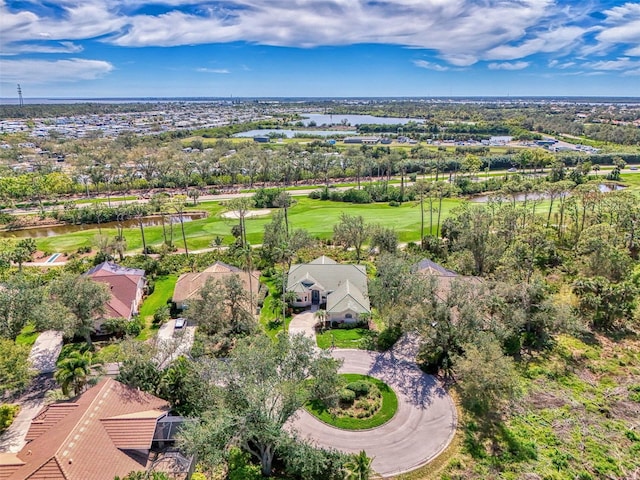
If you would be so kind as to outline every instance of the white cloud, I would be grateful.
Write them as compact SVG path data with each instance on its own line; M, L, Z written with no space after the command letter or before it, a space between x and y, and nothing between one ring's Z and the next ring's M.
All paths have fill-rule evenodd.
M588 62L584 64L587 67L591 68L595 70L605 70L609 71L614 70L625 70L636 67L640 67L640 61L633 61L627 57L621 57L614 60L605 60L594 62Z
M401 0L373 2L366 0L232 0L200 5L194 0L160 0L167 12L155 15L135 13L144 3L140 0L62 0L57 4L64 12L63 17L45 16L41 13L12 11L0 0L0 19L4 43L27 42L44 38L61 41L96 38L121 46L169 46L240 41L277 46L312 47L324 45L388 44L434 50L439 56L453 65L468 66L481 59L493 60L508 59L514 53L502 53L500 57L487 56L487 52L502 46L524 41L528 32L542 21L558 13L554 0L482 0ZM575 38L577 31L557 35L565 39L563 45ZM534 51L536 44L524 47L514 47ZM542 48L552 48L550 39ZM191 6L186 10L180 8L186 5Z
M0 68L2 72L2 81L7 83L36 84L63 82L72 82L82 80L93 80L101 77L113 70L113 65L104 61L72 58L61 60L49 61L45 60L9 59L0 59Z
M631 48L625 51L625 54L629 56L640 56L640 45L638 45L638 46Z
M414 59L413 64L418 67L431 70L440 71L440 72L449 70L449 67L423 60L415 60Z
M548 63L549 68L563 69L567 69L576 66L576 62L570 61L565 62L561 62L556 59L552 60Z
M513 62L491 63L487 67L492 70L507 70L511 71L520 70L524 69L528 67L530 63L528 62L521 61L517 62Z
M51 44L32 44L28 43L20 44L12 44L1 50L0 54L5 56L21 54L22 53L78 53L83 51L85 49L80 45L70 42L64 41L62 42L58 42Z
M221 69L201 68L197 68L196 71L199 72L203 73L224 74L228 74L231 72L227 69Z
M640 76L640 67L632 70L628 70L621 75L626 76Z

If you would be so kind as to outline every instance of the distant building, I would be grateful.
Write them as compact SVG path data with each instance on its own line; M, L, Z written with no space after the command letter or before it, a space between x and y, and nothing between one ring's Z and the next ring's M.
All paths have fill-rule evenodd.
M380 141L380 137L370 136L359 136L355 137L347 137L343 140L345 144L376 144Z

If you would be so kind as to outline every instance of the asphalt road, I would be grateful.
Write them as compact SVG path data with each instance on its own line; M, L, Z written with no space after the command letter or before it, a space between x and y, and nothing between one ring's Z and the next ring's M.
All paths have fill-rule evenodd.
M398 409L396 415L387 423L374 429L362 431L348 431L335 428L323 423L304 410L300 410L289 426L301 436L321 447L332 448L351 453L365 450L368 456L373 458L372 468L383 477L390 477L413 470L427 463L441 453L451 441L455 432L457 421L456 409L450 397L434 377L423 373L415 363L415 340L405 336L390 352L381 353L359 350L336 349L331 354L344 362L339 372L365 374L382 380L394 389L398 398Z

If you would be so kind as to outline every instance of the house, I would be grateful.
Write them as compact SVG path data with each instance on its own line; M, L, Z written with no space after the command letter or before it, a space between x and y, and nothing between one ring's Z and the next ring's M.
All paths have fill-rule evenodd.
M255 298L259 298L260 290L260 285L259 281L260 273L255 271L250 274L236 267L218 261L202 272L198 273L187 273L180 276L175 286L172 300L175 304L177 309L183 310L187 308L190 301L199 298L199 293L208 279L223 280L230 275L235 275L239 277L243 284L247 293L251 292Z
M366 271L364 265L339 264L327 256L322 256L309 263L292 265L288 273L287 290L296 294L296 299L291 303L295 307L309 307L315 305L326 305L327 321L331 323L352 323L360 320L371 313L368 295L368 287Z
M344 138L343 143L348 144L370 144L368 145L376 144L380 141L380 137L372 136L357 136L355 137L348 137Z
M459 275L459 274L440 265L428 259L424 259L412 266L412 271L417 274L434 277L437 283L437 297L444 301L451 289L454 282L465 282L476 285L480 284L482 281L481 277L467 276Z
M103 262L90 270L84 274L94 281L106 284L110 288L111 297L107 304L106 309L105 318L124 318L128 320L138 313L138 309L143 296L146 279L144 270L124 267L110 262Z
M125 476L132 471L163 470L176 480L187 479L190 473L192 459L187 458L175 449L175 434L185 419L168 415L169 404L161 399L107 378L70 401L54 403L43 408L32 421L26 437L27 443L19 453L0 453L0 480L112 480L116 476Z

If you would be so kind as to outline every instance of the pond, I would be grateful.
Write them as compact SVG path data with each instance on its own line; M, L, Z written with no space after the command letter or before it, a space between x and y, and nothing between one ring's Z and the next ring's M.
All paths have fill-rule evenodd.
M139 224L137 219L130 219L119 222L108 222L100 224L84 224L74 225L70 224L45 226L21 229L0 231L0 237L5 238L43 238L89 230L97 230L98 228L113 229L120 225L124 228L139 228ZM160 216L144 217L142 223L144 227L153 226L162 226L162 219ZM183 221L187 222L201 219L206 217L206 213L205 212L193 213L183 214ZM169 226L171 222L175 225L179 225L180 221L178 216L165 217L165 225Z
M527 199L527 201L542 200L549 198L549 194L539 192L526 194L520 193L515 196L515 201L521 202ZM615 184L599 184L598 187L600 192L605 193L623 190L627 187ZM470 201L476 203L487 203L492 198L496 198L498 195L478 195L470 198ZM514 198L510 195L505 195L502 198L511 202Z

